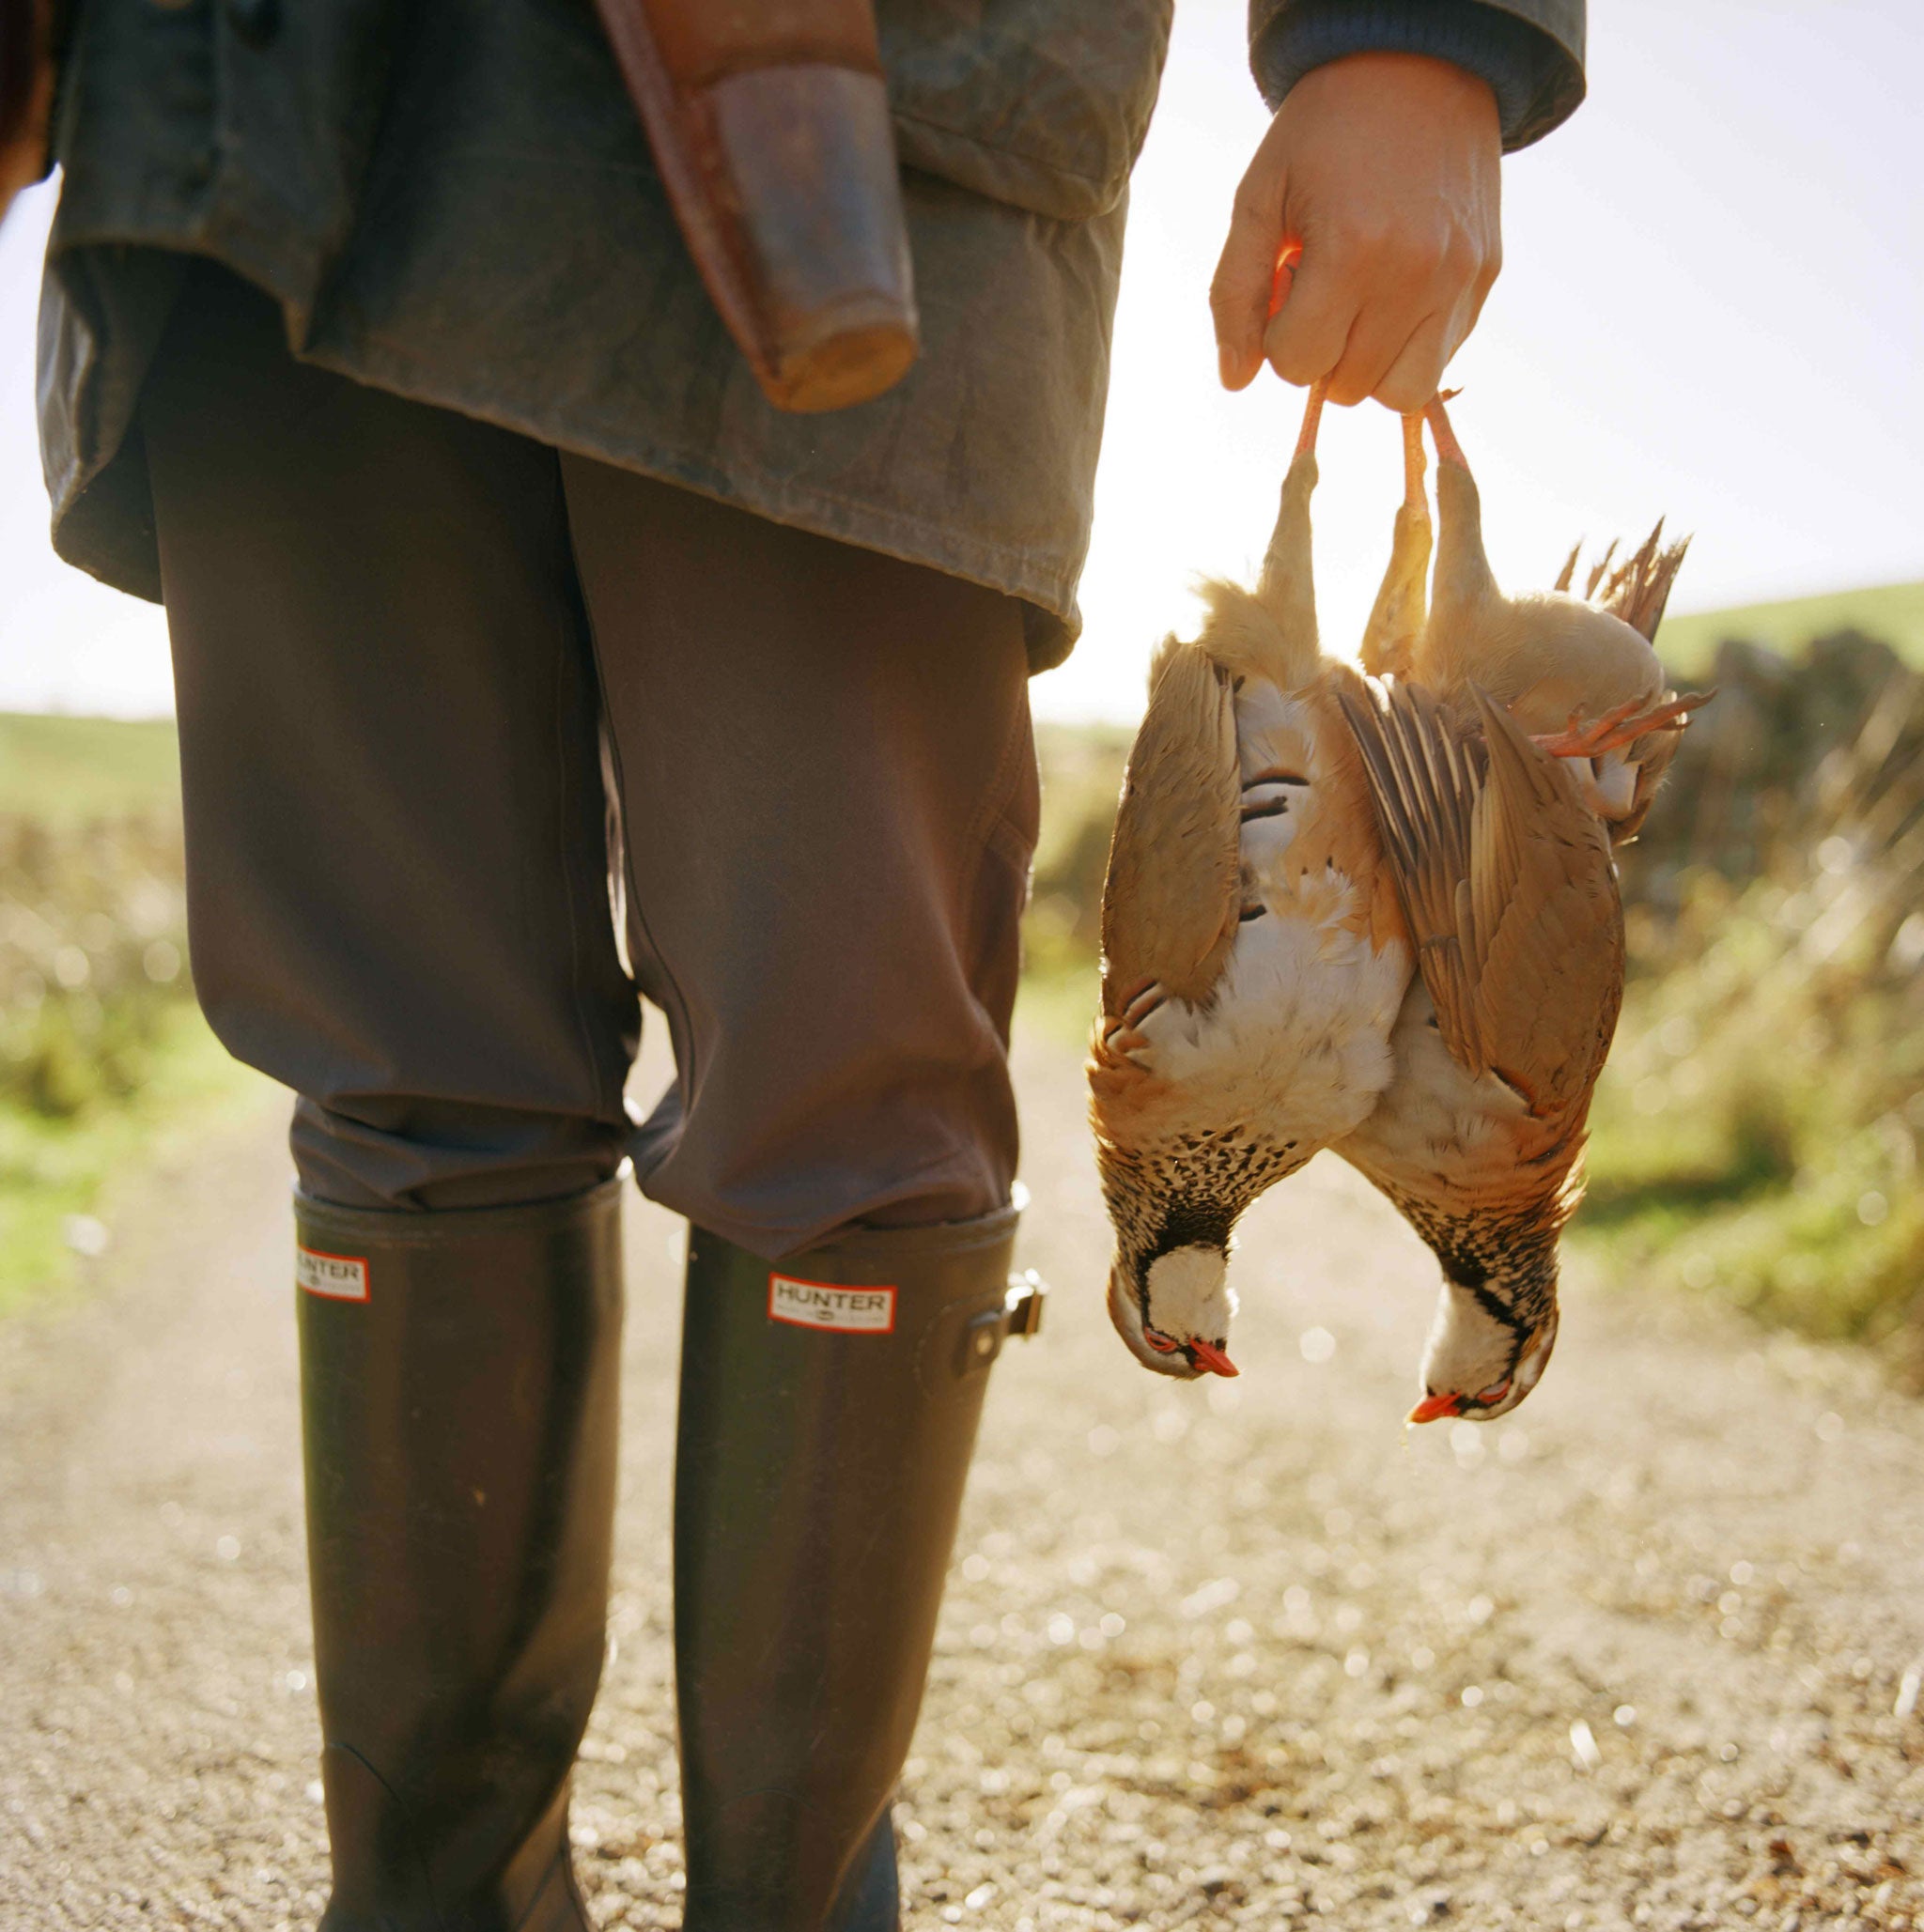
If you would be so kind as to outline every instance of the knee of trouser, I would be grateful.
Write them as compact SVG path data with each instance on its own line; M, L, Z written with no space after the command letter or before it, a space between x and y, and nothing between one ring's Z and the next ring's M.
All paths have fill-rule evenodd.
M347 1206L407 1211L509 1206L578 1195L616 1174L625 1157L626 1121L529 1111L389 1094L357 1097L351 1107L297 1096L289 1139L300 1185L314 1198Z
M645 980L672 1014L680 1080L630 1144L644 1188L656 1198L746 1248L770 1256L804 1247L851 1224L899 1225L973 1219L1008 1202L1018 1146L1006 1055L1039 802L1032 743L1019 690L974 759L969 782L933 783L939 746L891 744L865 776L877 811L859 844L836 811L819 811L814 843L788 827L782 859L689 904L664 871L643 881L667 916L641 929L636 952Z
M696 1083L677 1083L628 1142L644 1193L749 1250L773 1257L812 1246L851 1226L913 1226L972 1219L1007 1205L1019 1152L1016 1108L1003 1042L977 1002L954 1011L945 1051L932 1052L926 1032L903 1051L873 1034L841 1055L798 1039L792 1052L755 1052L742 1041L721 1041Z
M338 956L279 933L265 938L225 914L190 923L197 998L212 1031L231 1054L298 1096L290 1143L302 1186L318 1198L359 1207L405 1209L509 1205L579 1192L616 1171L628 1126L620 1092L633 1043L631 1016L612 999L570 1001L543 988L520 992L502 974L499 997L465 1001L425 970L377 972L344 948Z

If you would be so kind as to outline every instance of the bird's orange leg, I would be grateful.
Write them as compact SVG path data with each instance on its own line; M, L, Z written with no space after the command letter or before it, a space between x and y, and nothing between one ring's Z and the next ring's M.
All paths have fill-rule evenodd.
M1327 389L1327 379L1324 378L1312 384L1310 390L1297 442L1294 455L1297 458L1314 451L1320 424L1320 419Z
M1533 735L1532 743L1550 755L1560 757L1593 757L1629 745L1655 729L1682 729L1688 713L1710 701L1715 689L1700 693L1685 693L1658 705L1639 711L1637 699L1629 701L1586 725L1579 725L1574 715L1563 733Z
M1360 641L1359 657L1365 672L1373 676L1407 675L1415 642L1425 626L1428 570L1434 540L1424 483L1427 462L1423 440L1423 413L1420 411L1402 416L1405 495L1395 518L1390 557Z
M1469 470L1466 458L1449 421L1445 404L1462 392L1458 390L1441 391L1426 407L1422 413L1428 423L1436 446L1438 461L1451 463L1466 471Z
M1424 484L1427 462L1423 442L1423 416L1421 411L1402 416L1405 491L1404 502L1406 509L1427 518L1428 505Z

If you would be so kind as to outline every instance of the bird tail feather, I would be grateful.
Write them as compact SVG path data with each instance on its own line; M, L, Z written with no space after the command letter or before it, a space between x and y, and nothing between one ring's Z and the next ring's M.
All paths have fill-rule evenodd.
M1687 536L1667 547L1662 544L1664 521L1660 518L1649 536L1632 556L1612 567L1618 545L1613 541L1590 569L1584 591L1584 598L1622 620L1652 643L1675 579L1691 543ZM1580 541L1565 563L1554 587L1560 592L1570 590L1581 547Z

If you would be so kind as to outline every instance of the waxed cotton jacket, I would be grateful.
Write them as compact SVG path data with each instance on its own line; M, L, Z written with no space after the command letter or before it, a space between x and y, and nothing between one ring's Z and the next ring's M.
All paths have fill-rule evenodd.
M1074 592L1087 545L1130 171L1146 132L1168 41L1171 0L878 0L881 44L902 165L924 350L909 376L878 400L828 416L789 417L770 409L721 326L686 253L590 0L75 0L63 57L54 147L65 172L42 299L39 371L43 455L59 552L111 583L152 599L162 593L136 403L190 255L214 256L278 301L295 355L406 396L458 410L816 532L983 582L1024 600L1038 668L1065 656L1078 626ZM1272 105L1308 68L1364 48L1440 53L1491 80L1512 147L1538 137L1581 99L1582 0L1251 0L1252 69Z

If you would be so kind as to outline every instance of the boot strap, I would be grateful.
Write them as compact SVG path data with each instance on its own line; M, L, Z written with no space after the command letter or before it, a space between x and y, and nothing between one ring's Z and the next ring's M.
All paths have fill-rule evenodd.
M1011 1275L1002 1307L980 1314L968 1322L962 1331L962 1352L957 1373L968 1374L988 1368L998 1357L1006 1339L1013 1337L1031 1338L1040 1334L1047 1291L1039 1275L1032 1269Z

